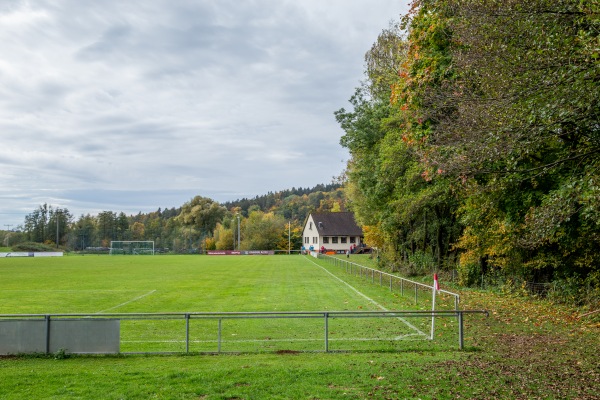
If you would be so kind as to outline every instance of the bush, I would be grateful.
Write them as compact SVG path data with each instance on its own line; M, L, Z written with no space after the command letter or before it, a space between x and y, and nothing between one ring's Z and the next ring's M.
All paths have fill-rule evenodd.
M415 253L408 256L408 260L409 264L408 271L409 276L420 276L429 274L435 270L435 261L433 256L430 252L422 251L416 251Z
M464 286L472 286L476 284L480 281L482 272L481 267L478 263L468 262L470 263L460 263L457 269L458 271L459 283Z
M577 275L553 281L551 288L548 293L548 298L555 302L574 306L591 305L597 308L600 303L600 272L597 271L587 276L585 279Z
M56 251L56 248L51 246L40 243L29 242L25 242L12 246L12 251L25 252L47 252Z

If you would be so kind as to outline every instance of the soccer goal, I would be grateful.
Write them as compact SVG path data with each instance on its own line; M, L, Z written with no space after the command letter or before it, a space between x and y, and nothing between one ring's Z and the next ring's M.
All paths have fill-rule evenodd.
M111 241L110 251L110 255L154 255L154 241Z

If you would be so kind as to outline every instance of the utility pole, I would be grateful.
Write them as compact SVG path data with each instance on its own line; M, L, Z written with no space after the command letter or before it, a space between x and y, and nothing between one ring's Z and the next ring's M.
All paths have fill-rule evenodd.
M238 213L237 217L238 225L238 233L237 231L238 237L238 250L240 250L240 216Z

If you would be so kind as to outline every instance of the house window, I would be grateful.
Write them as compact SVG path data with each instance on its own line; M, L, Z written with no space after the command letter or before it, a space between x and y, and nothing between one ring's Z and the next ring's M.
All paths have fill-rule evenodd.
M341 243L347 243L347 237L341 237Z
M313 244L318 244L318 237L313 237Z
M337 244L338 242L338 237L334 237L330 238L332 239L332 244Z
M309 222L309 230L312 230L312 226L313 226L312 222Z
M309 237L304 237L304 242L305 244L309 244Z
M350 237L350 243L356 243L356 237Z
M329 242L329 237L323 237L323 242L324 244L328 244Z

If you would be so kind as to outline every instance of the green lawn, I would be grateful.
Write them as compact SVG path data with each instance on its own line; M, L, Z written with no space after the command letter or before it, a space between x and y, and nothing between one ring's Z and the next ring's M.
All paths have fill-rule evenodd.
M59 258L15 258L0 260L2 279L0 283L0 313L73 313L124 312L281 311L352 309L371 306L346 287L333 280L303 257L283 256L266 257L176 256L138 257L114 256L72 256Z
M121 312L281 311L374 309L378 308L316 266L314 258L299 256L159 256L152 257L102 256L70 256L53 258L12 258L0 259L0 313L76 313ZM406 303L400 302L386 291L372 291L368 292L391 308L406 307ZM342 272L321 263L335 272Z
M256 352L229 353L220 355L74 356L63 359L48 357L0 357L0 399L150 399L451 399L458 398L481 399L597 399L600 380L599 348L600 320L588 317L579 318L574 312L543 301L498 295L481 291L465 290L461 292L461 309L489 309L491 318L476 316L467 318L465 332L466 350L457 349L455 328L442 321L435 340L398 341L389 349L369 348L345 352L278 351L275 347ZM58 259L0 259L0 312L96 312L115 307L109 312L233 310L258 311L276 306L284 310L306 310L378 308L368 298L389 309L426 309L431 306L424 300L415 306L410 296L404 297L367 279L349 275L321 263L348 284L343 284L313 263L314 259L293 256L259 257L203 257L195 256L122 258L75 256ZM238 299L238 294L244 294L246 300ZM365 296L358 295L349 285Z
M0 383L0 398L7 400L28 398L37 399L302 399L430 398L425 393L443 393L443 387L435 388L437 383L423 375L422 365L443 362L450 357L457 360L455 353L410 352L401 354L385 353L349 353L249 354L209 356L177 356L77 357L64 360L36 359L0 360L2 379Z
M51 258L15 258L0 260L3 278L0 284L0 314L52 314L83 313L92 315L118 313L262 312L399 310L416 308L410 298L391 293L386 285L380 286L366 279L346 274L343 269L313 258L298 256L181 256L135 257L119 256L78 256ZM189 329L190 341L185 344L186 326L183 315L167 319L136 320L122 319L120 324L121 352L206 352L320 351L324 350L324 320L319 317L286 319L282 318L224 319L191 317ZM400 350L416 344L428 348L456 347L458 330L455 320L448 318L438 325L436 343L429 342L431 318L402 318L336 318L328 320L328 350ZM431 306L428 294L420 305L422 310ZM446 304L441 297L438 309Z

